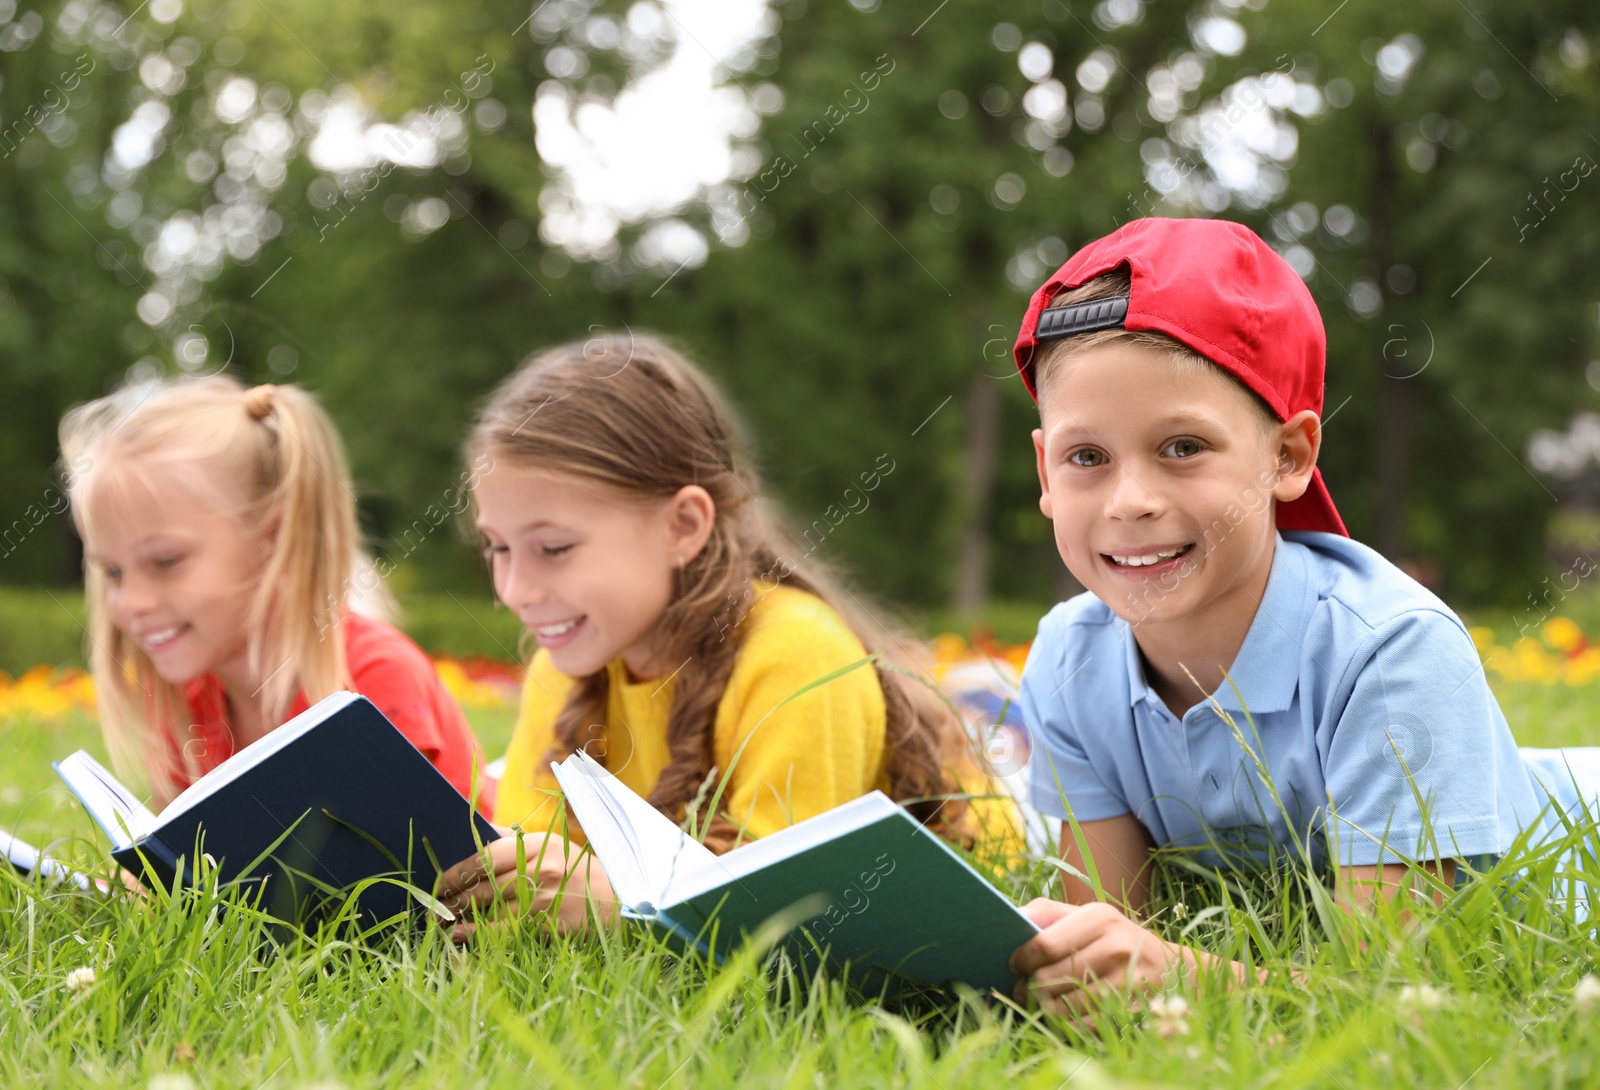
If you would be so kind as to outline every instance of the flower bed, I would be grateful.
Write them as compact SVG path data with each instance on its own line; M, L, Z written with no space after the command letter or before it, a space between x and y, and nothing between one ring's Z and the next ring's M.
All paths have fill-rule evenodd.
M1469 630L1491 679L1511 683L1525 682L1545 685L1588 686L1600 678L1600 638L1592 639L1571 619L1556 616L1510 642L1501 642L1492 628L1473 627ZM14 678L0 670L0 721L18 716L52 723L74 713L95 714L94 680L82 670L39 665ZM440 657L433 660L441 681L456 700L467 710L509 710L517 708L523 675L522 666L485 657ZM932 673L940 682L991 672L1013 684L1026 659L1029 644L1004 644L980 632L969 638L946 632L931 639Z

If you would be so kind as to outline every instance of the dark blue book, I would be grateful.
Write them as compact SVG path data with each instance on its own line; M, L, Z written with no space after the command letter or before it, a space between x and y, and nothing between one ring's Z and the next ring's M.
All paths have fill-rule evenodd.
M618 899L622 916L643 922L676 946L690 948L720 962L735 948L776 921L786 931L780 942L806 979L819 969L845 978L865 996L891 998L950 992L956 984L1009 996L1018 979L1008 966L1011 952L1038 933L1038 928L1005 896L937 836L882 793L876 791L719 856L706 849L580 750L552 769Z
M155 815L89 754L81 750L54 764L59 775L112 842L114 860L152 889L192 884L201 859L222 883L235 883L279 920L307 927L351 906L358 928L428 907L438 871L472 855L500 834L365 697L345 691L331 695L232 756L193 784Z

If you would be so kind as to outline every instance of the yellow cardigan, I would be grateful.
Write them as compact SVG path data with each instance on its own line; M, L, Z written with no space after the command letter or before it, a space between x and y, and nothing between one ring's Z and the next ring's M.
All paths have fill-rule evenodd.
M886 716L883 695L864 647L837 612L814 596L793 588L773 585L752 604L742 628L742 643L715 718L712 751L718 772L727 778L721 808L752 837L760 837L887 785L884 754ZM534 832L550 828L557 785L544 758L553 740L553 726L574 681L556 670L542 649L530 663L519 719L507 753L495 809L495 822ZM635 793L648 797L668 764L667 724L677 678L632 682L620 658L609 664L609 701L602 745L606 767ZM855 662L862 664L784 704L785 700L808 685Z
M791 587L758 584L759 594L741 627L742 643L715 717L712 752L719 774L726 779L720 808L752 838L764 836L877 789L888 792L885 701L876 673L862 644L837 611L813 595ZM495 823L520 826L525 832L560 831L557 784L544 758L552 743L554 723L573 684L541 649L532 659L495 804ZM632 681L620 658L608 664L609 685L606 723L596 747L609 771L639 795L647 798L670 761L666 736L676 679ZM1019 814L973 760L952 769L962 786L979 796L970 803L983 846L990 852L1018 851L1022 842ZM791 700L800 690L841 669L845 672ZM581 830L572 828L574 842L583 843Z

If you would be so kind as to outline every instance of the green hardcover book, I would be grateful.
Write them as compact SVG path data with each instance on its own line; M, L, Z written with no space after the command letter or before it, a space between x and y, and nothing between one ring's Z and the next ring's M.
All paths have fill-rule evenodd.
M1007 964L1013 951L1039 931L1018 909L943 841L878 791L717 857L580 751L552 768L627 917L637 919L718 961L776 915L799 906L803 919L783 940L791 955L808 975L820 964L850 979L865 994L891 996L960 984L1009 995L1017 980Z

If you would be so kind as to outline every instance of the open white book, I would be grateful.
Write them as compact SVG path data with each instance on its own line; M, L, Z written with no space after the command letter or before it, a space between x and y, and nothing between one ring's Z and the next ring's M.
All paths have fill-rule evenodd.
M717 959L782 911L803 905L804 920L784 944L801 963L827 962L867 993L897 993L911 987L943 988L954 983L1009 993L1016 980L1008 965L1010 954L1038 930L1020 911L941 839L880 792L873 792L720 856L714 855L580 750L552 769L627 916L647 921L660 932Z
M82 804L89 815L111 840L115 851L131 847L155 828L158 819L117 778L86 751L78 750L54 764L58 775Z

